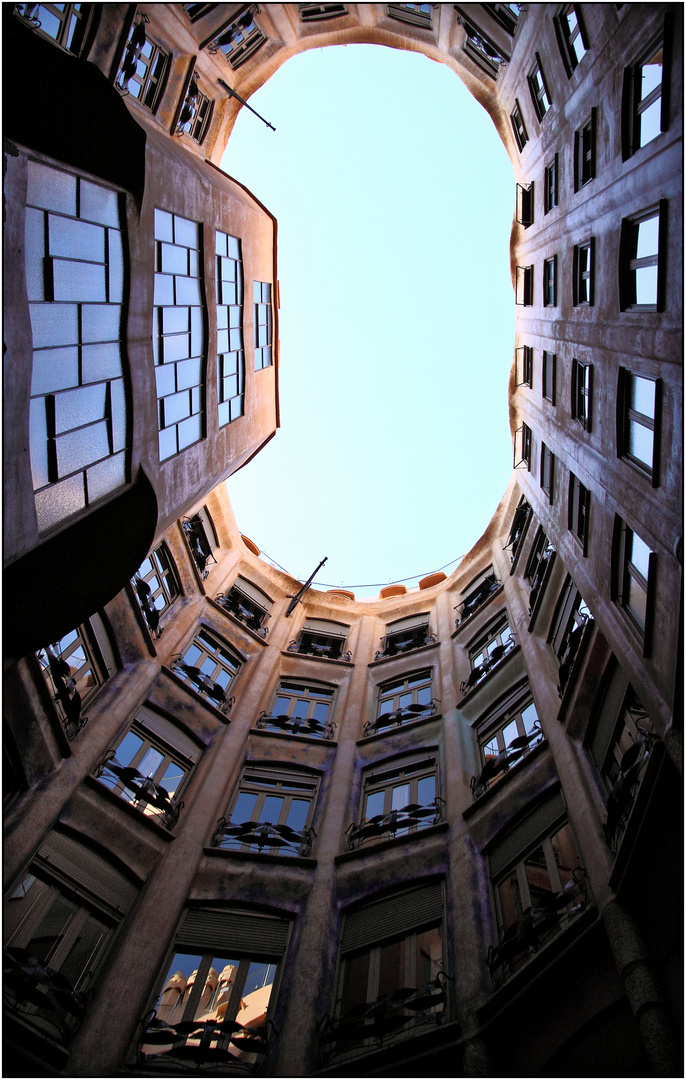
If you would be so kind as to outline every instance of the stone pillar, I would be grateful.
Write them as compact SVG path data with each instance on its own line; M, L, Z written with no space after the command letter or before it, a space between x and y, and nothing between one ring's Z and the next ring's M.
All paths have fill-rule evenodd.
M486 1042L481 1037L476 1037L465 1043L462 1053L463 1073L464 1077L489 1077L494 1075L491 1056Z
M658 986L645 943L631 914L618 901L612 901L603 909L602 918L622 986L628 998L651 1065L653 1075L659 1077L671 1077L681 1075L679 1063L680 1057L678 1041L675 1034L673 1022Z

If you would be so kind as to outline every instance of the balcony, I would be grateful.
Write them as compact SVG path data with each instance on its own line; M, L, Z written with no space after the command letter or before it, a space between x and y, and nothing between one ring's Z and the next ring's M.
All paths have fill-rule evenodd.
M534 954L567 927L571 921L585 910L587 902L587 892L584 869L576 867L566 885L546 903L536 907L529 907L504 932L500 943L496 946L489 946L487 962L494 985L498 987L517 970L529 961Z
M578 611L576 615L578 623L570 635L564 651L560 659L560 665L558 677L558 690L559 698L563 697L580 651L582 642L592 626L594 621L592 616Z
M244 595L239 589L233 588L227 593L220 592L216 595L215 601L235 618L261 637L266 638L269 629L263 624L271 615L261 607L254 600Z
M288 652L312 656L322 659L337 660L352 663L352 654L350 650L344 650L345 638L312 633L303 630L297 639L291 640L287 648Z
M501 582L493 575L489 575L479 586L476 590L468 595L455 609L458 613L455 622L457 628L472 615L483 606L490 596L501 587Z
M313 840L316 835L315 830L308 826L301 831L296 831L285 824L275 825L269 822L249 821L235 824L225 817L220 817L211 840L212 847L240 850L245 845L256 848L258 852L308 857L311 851Z
M68 979L59 972L46 966L25 948L9 947L4 951L3 974L3 995L5 1010L5 1036L8 1043L18 1043L25 1051L29 1044L32 1053L43 1058L60 1070L67 1064L68 1046L83 1020L88 999L86 994L73 989Z
M388 634L382 638L382 648L376 651L374 657L375 661L385 658L406 653L425 646L435 644L437 640L436 636L430 633L428 624L426 623L406 630Z
M547 572L555 552L553 547L549 540L545 539L545 546L538 554L538 560L530 578L531 582L531 587L529 603L529 616L532 616L538 599L543 588Z
M206 696L217 709L224 714L229 712L235 700L233 696L227 698L225 689L218 683L214 682L208 675L199 668L185 663L179 653L171 658L170 667L172 671L181 670L202 696Z
M639 738L623 754L619 764L619 772L609 795L607 806L607 819L603 827L607 843L611 851L616 855L627 828L629 817L645 774L654 744L658 741L658 737L644 727L637 724Z
M200 577L203 581L209 576L209 562L217 564L212 552L212 548L205 529L204 523L197 514L193 519L184 518L182 524L183 530L192 556Z
M388 814L377 815L358 825L352 822L347 831L347 842L349 850L356 850L366 843L373 843L380 840L409 834L439 823L442 819L445 801L437 796L431 803L426 805L410 804L400 809L391 810Z
M261 730L268 729L285 732L294 735L303 735L318 738L324 741L329 741L333 740L336 723L330 720L323 722L312 717L304 718L282 714L276 715L267 713L263 710L256 722L257 729Z
M504 751L494 756L487 756L484 766L480 774L471 778L470 785L475 801L488 790L501 780L505 774L543 740L543 733L537 724L530 733L515 738Z
M49 645L37 655L44 672L48 688L54 690L53 699L60 722L69 742L73 741L88 721L88 717L82 715L82 699L77 687L70 665L60 656L56 656ZM47 671L46 673L44 656L47 661Z
M432 698L428 704L414 703L401 707L390 713L383 713L374 720L366 723L363 729L363 737L365 738L375 734L385 727L399 727L417 720L436 715L439 701Z
M486 676L493 669L515 648L516 642L510 630L510 636L505 643L499 644L495 646L487 659L480 664L473 667L471 672L468 678L460 683L460 693L465 696L472 691Z
M259 1068L270 1049L270 1039L277 1033L271 1021L255 1026L244 1026L234 1020L219 1019L193 1020L170 1025L158 1019L154 1011L142 1035L135 1068L142 1068L157 1075L169 1076L190 1074L235 1075L251 1075Z
M184 802L176 800L165 788L131 766L123 766L116 760L116 751L110 749L94 775L105 786L116 793L146 816L153 817L166 829L171 829L177 824Z

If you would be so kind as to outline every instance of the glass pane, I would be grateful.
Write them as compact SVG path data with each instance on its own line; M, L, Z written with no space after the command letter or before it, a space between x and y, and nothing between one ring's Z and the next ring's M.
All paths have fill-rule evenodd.
M409 782L401 785L394 787L392 791L392 795L391 810L397 810L402 809L410 803L410 787Z
M639 144L641 148L646 145L660 134L661 128L661 99L659 96L640 116L639 120L640 126L640 131Z
M78 907L59 895L52 904L40 923L33 936L26 946L29 953L44 963L49 963L50 958L62 940L72 920L78 912Z
M654 305L657 303L658 283L658 268L656 264L651 266L639 267L635 271L636 304Z
M661 84L662 77L663 52L661 47L646 63L641 66L640 73L639 100L644 100L655 88Z
M67 956L60 966L60 971L69 981L72 987L76 989L87 982L88 975L93 971L96 960L110 932L110 928L90 914L85 924L81 929Z
M657 214L655 216L643 221L638 224L638 232L636 258L644 258L658 253L658 239L659 217Z
M378 791L368 795L366 800L365 815L365 820L369 821L372 818L383 814L384 810L385 791Z
M644 578L647 582L648 574L649 557L652 551L648 547L636 533L631 532L628 544L628 559Z
M636 421L629 420L629 442L628 449L630 454L635 458L645 463L648 467L652 468L653 460L653 431Z
M378 992L376 996L380 997L390 994L406 985L405 969L406 965L405 958L406 940L402 939L381 946L379 950L379 977Z
M156 772L164 760L164 755L159 751L150 747L137 767L139 772L144 776L150 778L154 778Z
M530 734L538 722L538 718L536 708L533 701L522 710L521 715L526 734Z
M441 930L439 926L419 933L416 938L416 981L415 985L419 988L436 979L438 972L442 967L442 953ZM439 1009L440 1005L434 1008Z
M509 875L498 885L498 894L500 910L501 927L503 931L518 921L522 913L522 903L516 870L512 870Z
M236 824L240 824L254 820L254 812L257 799L257 795L249 792L241 792L238 797L231 816L231 821Z
M179 765L172 762L167 768L158 782L166 791L172 798L180 786L187 771Z
M419 780L417 786L417 802L423 806L429 806L434 802L436 795L436 785L435 776L424 777Z
M655 393L656 383L652 380L645 379L633 374L630 376L631 384L630 404L632 409L652 419L655 417Z
M560 884L563 889L572 879L572 871L579 865L579 861L570 825L566 824L552 837L552 846L555 862L560 879Z
M116 750L116 758L119 763L124 766L128 766L141 748L143 741L139 736L129 731Z
M310 807L309 800L292 799L288 814L286 823L292 829L297 832L302 832L305 828Z
M368 1001L368 989L370 953L367 951L345 960L343 967L340 1013L343 1017L349 1010Z
M545 857L544 849L542 845L534 850L524 861L524 865L529 888L531 907L535 908L545 906L552 897L555 891L552 885Z
M259 821L274 824L278 823L281 810L283 806L284 799L277 796L269 795L265 797L263 805L258 818Z
M631 575L628 575L626 607L630 608L632 613L641 626L645 626L647 602L647 593L645 587L634 579Z
M512 720L503 730L504 747L508 749L512 741L518 737L519 733L516 720Z

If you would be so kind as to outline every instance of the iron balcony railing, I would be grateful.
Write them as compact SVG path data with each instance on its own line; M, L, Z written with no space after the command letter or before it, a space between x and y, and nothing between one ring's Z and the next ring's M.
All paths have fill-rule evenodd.
M529 616L533 615L532 614L545 579L546 573L551 560L555 553L552 544L548 541L547 546L540 555L532 581L529 602Z
M288 855L309 856L316 833L310 826L300 831L294 830L287 825L252 821L234 824L227 817L221 817L217 823L217 827L211 839L211 846L239 851L244 845L255 846L259 853L265 851Z
M488 659L481 664L474 667L467 679L462 681L460 685L460 691L463 696L470 692L502 659L517 645L511 630L511 635L504 644L497 645L493 650Z
M152 595L152 591L146 581L139 577L135 577L133 583L133 585L142 611L149 630L156 640L160 638L163 631L159 626L161 612L156 607Z
M455 608L458 613L455 622L457 628L468 618L478 610L495 591L501 586L501 582L494 575L487 578L480 586Z
M476 800L503 777L508 770L544 739L540 727L536 725L530 733L517 737L502 751L496 755L487 757L483 768L478 776L472 776L470 784L474 800Z
M332 720L320 721L313 717L303 718L281 714L269 714L262 710L256 722L256 727L261 730L270 728L296 735L306 735L316 737L329 741L333 739L335 729L337 725Z
M564 930L569 923L586 909L587 899L587 889L584 870L579 866L572 870L570 879L562 889L545 903L527 908L514 923L505 930L498 945L488 947L487 962L491 976L496 987L522 966L542 947Z
M572 632L560 660L560 666L558 676L558 694L561 699L569 682L586 630L593 625L593 617L577 612L579 623Z
M30 1026L41 1036L49 1040L53 1055L55 1044L66 1054L68 1045L82 1023L89 997L87 993L76 991L64 974L50 968L24 948L10 946L4 950L3 965L3 994L6 1023L14 1019Z
M78 690L69 665L62 657L55 654L50 647L46 646L42 651L48 660L50 678L55 692L53 698L60 721L68 740L73 741L88 721L88 717L82 715L82 699Z
M435 644L437 640L436 636L429 632L428 624L403 633L387 635L381 638L382 648L375 652L374 660L405 653L425 646Z
M258 1069L266 1057L277 1033L270 1019L263 1025L247 1027L235 1021L223 1019L193 1020L170 1025L158 1019L154 1010L151 1017L146 1021L138 1052L137 1066L147 1066L158 1075L170 1076L188 1072L203 1075L209 1071L212 1075L249 1075ZM255 1055L252 1061L249 1055Z
M390 713L382 714L372 721L368 721L363 727L363 737L367 737L386 727L398 727L416 720L435 715L439 703L438 699L432 698L428 704L417 703L401 707Z
M616 855L626 830L629 817L646 770L653 746L658 740L657 736L642 726L636 725L640 737L624 753L620 762L619 772L608 798L607 809L607 818L603 827L607 843L611 851Z
M262 625L263 622L271 617L269 613L255 605L250 607L246 606L246 599L238 591L232 590L227 594L221 592L216 595L215 601L227 611L261 637L265 638L268 633L268 627Z
M202 580L206 579L210 573L207 565L210 561L216 564L216 560L211 551L202 522L197 520L184 518L182 524L192 556Z
M181 670L196 687L200 693L207 695L218 710L225 714L231 710L235 700L234 696L226 697L226 691L221 685L215 682L199 668L185 663L180 653L171 657L170 666L172 671Z
M286 651L305 655L309 655L321 658L352 662L352 651L343 649L344 640L329 639L319 640L310 634L301 634L298 638L290 641Z
M437 797L428 805L410 804L402 808L393 810L386 814L376 815L360 824L351 823L347 831L347 842L350 850L357 849L366 843L379 840L388 836L392 838L429 827L441 821L445 804L443 799Z
M166 829L172 829L178 821L181 810L185 802L177 800L162 786L132 767L122 765L116 760L116 750L109 750L94 774L110 791L120 787L120 792L115 792L132 805L143 812L145 816L155 817Z

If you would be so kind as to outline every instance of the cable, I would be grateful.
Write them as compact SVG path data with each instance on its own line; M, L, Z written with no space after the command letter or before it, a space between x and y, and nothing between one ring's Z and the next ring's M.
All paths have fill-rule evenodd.
M374 583L351 585L340 585L315 581L311 584L314 586L318 586L337 589L378 588L386 587L390 585L400 584L427 576L425 572L400 579L378 583ZM294 576L264 551L260 553L274 565L285 573L292 577ZM447 563L436 571L431 571L428 573L441 572L464 558L464 554Z

